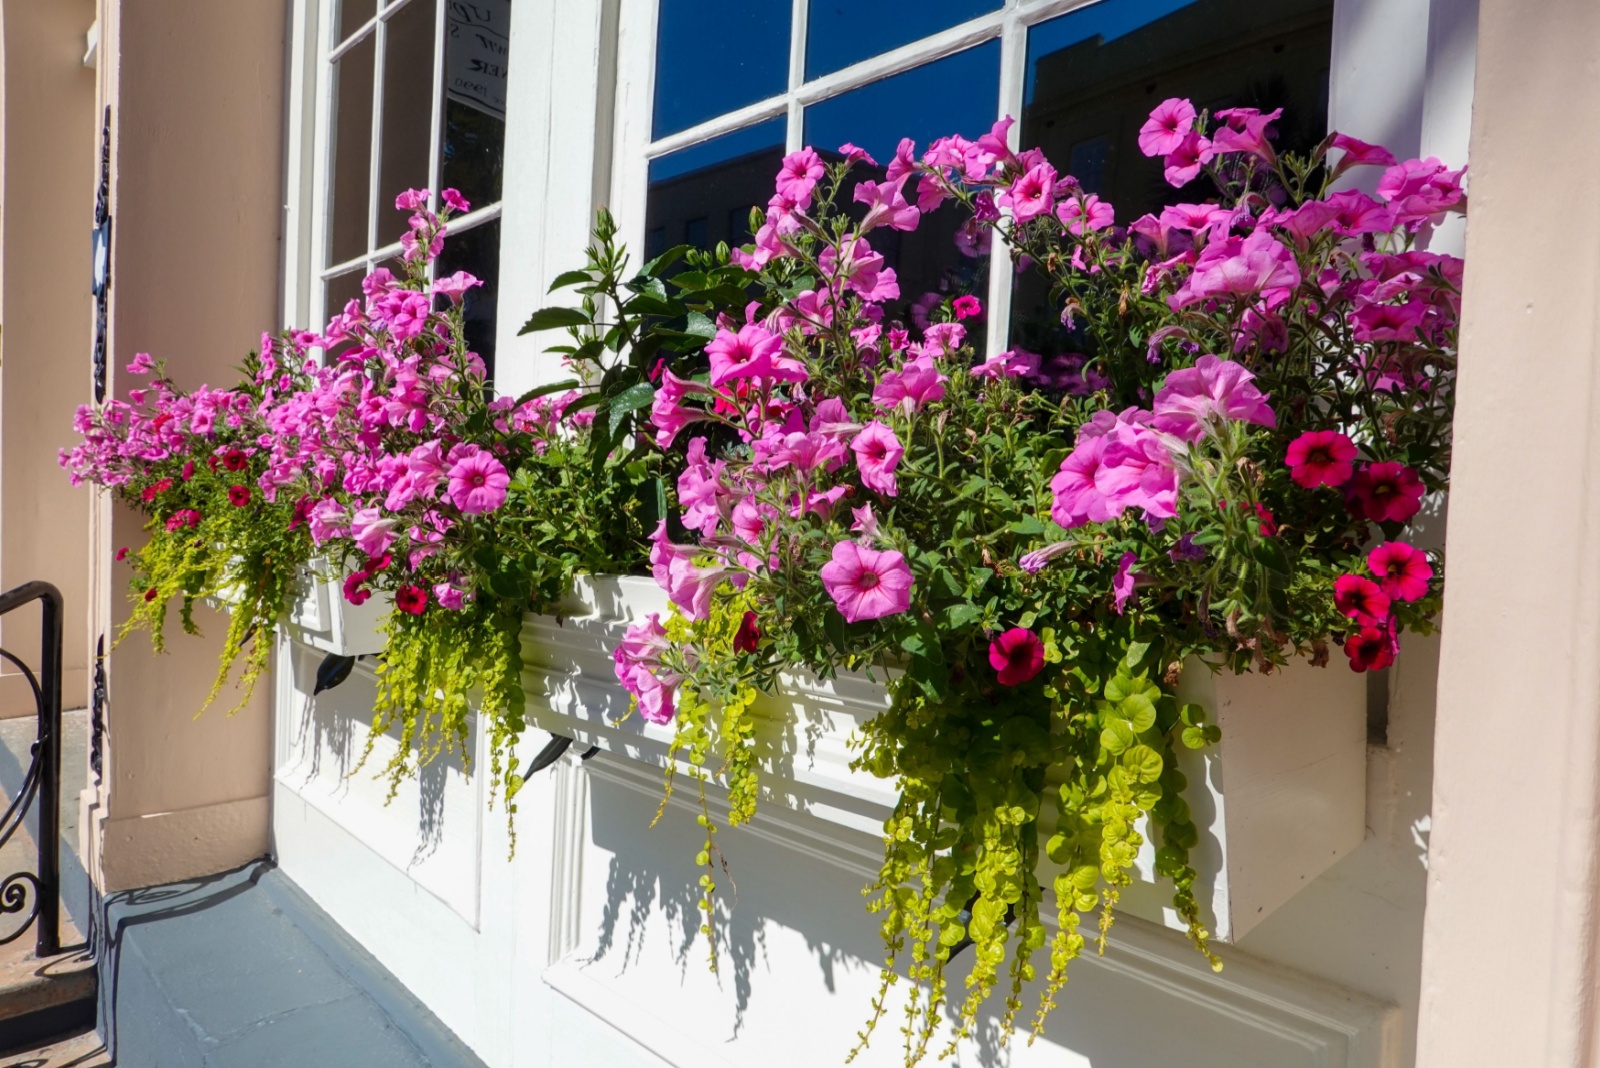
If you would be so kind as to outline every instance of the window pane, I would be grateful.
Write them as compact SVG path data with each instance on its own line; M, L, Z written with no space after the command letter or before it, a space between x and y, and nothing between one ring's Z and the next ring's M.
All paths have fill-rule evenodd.
M482 357L492 381L495 364L497 295L500 252L500 225L497 219L457 234L447 234L443 249L435 264L436 277L448 275L463 269L483 281L483 285L469 290L464 297L465 334L468 348Z
M765 207L772 194L784 153L786 121L777 118L650 161L646 224L646 258L684 242L710 248L721 240L735 246L751 241L748 220L751 207Z
M954 133L973 138L990 130L998 115L1000 42L993 41L808 107L805 113L805 141L829 159L837 158L835 148L848 141L866 149L883 166L893 159L900 138L910 136L921 152L931 140ZM987 245L976 245L962 229L960 213L948 207L925 217L917 230L907 233L879 229L869 237L872 245L896 271L902 301L887 306L888 315L922 327L927 307L966 293L987 300ZM884 180L882 166L876 169L858 167L851 172L861 180ZM982 322L968 322L970 340L982 349ZM915 199L914 183L907 194Z
M1091 6L1036 26L1030 30L1021 145L1042 148L1054 165L1112 204L1121 225L1169 204L1206 199L1216 192L1197 181L1178 190L1165 181L1162 160L1144 157L1137 144L1138 131L1155 105L1170 97L1186 97L1210 111L1236 106L1285 110L1275 126L1279 148L1310 149L1326 134L1332 0L1104 0ZM1062 331L1043 279L1031 272L1020 277L1013 299L1013 343L1048 356L1076 351L1076 340Z
M337 38L341 41L347 38L373 17L376 11L376 0L342 0L339 13Z
M367 251L369 213L373 87L375 46L373 36L368 36L335 61L333 75L332 189L329 210L329 262L339 264Z
M806 44L806 78L810 80L1001 8L1004 0L923 0L914 6L901 7L892 13L877 10L878 6L845 0L810 0Z
M471 3L451 3L446 7L446 97L443 117L441 186L457 188L474 207L488 206L501 198L504 149L507 71L511 0L477 0Z
M412 0L387 21L384 68L378 243L387 245L401 230L400 216L390 213L396 197L407 189L428 187L430 175L429 157L434 89L434 64L437 0Z
M324 314L325 320L341 312L349 301L363 299L361 282L366 273L364 266L327 279L325 283L325 297Z
M653 136L659 138L752 103L779 94L787 90L792 6L790 0L659 0Z

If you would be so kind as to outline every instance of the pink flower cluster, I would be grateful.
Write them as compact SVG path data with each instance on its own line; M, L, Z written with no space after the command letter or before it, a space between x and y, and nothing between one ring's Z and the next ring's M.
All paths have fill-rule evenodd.
M1434 572L1426 554L1406 543L1389 540L1372 549L1366 559L1371 578L1358 574L1343 574L1335 582L1335 603L1340 612L1355 622L1356 629L1345 638L1344 649L1353 671L1379 670L1392 664L1398 652L1398 633L1392 613L1393 601L1417 601L1427 595Z
M269 502L287 493L296 502L291 530L304 524L313 543L335 553L348 548L367 561L348 576L344 593L356 604L366 599L379 576L395 591L397 607L421 615L431 603L457 611L474 597L455 570L426 563L450 545L459 525L503 508L515 466L581 424L564 413L573 396L541 397L516 407L509 398L484 401L485 364L463 344L457 325L460 303L481 282L464 271L429 281L430 266L441 250L449 217L469 207L457 191L442 192L442 212L429 211L426 190L409 190L397 197L396 208L409 213L399 276L382 266L362 281L363 296L335 311L323 331L264 336L255 380L236 390L179 393L152 359L141 353L127 369L134 374L155 374L152 386L77 415L84 441L61 456L73 479L113 487L144 481L142 504L154 506L162 490L148 478L159 465L179 457L203 458L230 471L243 471L251 458L260 472L254 487L237 483L227 492L231 504L245 507L258 494ZM462 441L464 427L488 422L490 432ZM246 447L213 445L225 433L230 440L249 435Z

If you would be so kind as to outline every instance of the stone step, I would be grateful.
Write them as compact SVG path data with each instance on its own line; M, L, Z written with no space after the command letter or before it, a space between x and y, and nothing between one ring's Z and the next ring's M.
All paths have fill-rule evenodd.
M0 1052L0 1068L109 1068L113 1063L100 1038L92 1029L78 1033L57 1037L30 1048L7 1053Z
M96 1018L97 981L94 960L82 946L76 947L53 957L41 959L32 955L31 931L16 942L0 949L0 1049L12 1048L93 1025Z

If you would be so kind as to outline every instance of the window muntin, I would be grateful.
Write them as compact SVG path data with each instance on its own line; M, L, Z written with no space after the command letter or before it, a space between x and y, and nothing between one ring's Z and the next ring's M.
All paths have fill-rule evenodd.
M1104 190L1124 224L1164 198L1182 200L1206 195L1194 186L1178 192L1165 185L1158 160L1128 160L1124 127L1091 122L1083 114L1045 115L1059 74L1045 69L1052 54L1068 50L1069 84L1093 89L1093 71L1072 47L1104 39L1089 51L1146 51L1154 64L1119 76L1146 80L1126 86L1128 109L1139 111L1135 131L1153 106L1170 95L1191 95L1199 107L1253 106L1256 100L1285 107L1279 143L1293 148L1326 122L1332 0L945 0L893 10L893 28L862 5L833 0L776 3L770 14L772 40L788 34L787 88L770 96L747 91L695 124L638 122L636 94L623 93L627 151L643 153L645 166L625 165L620 172L619 201L645 210L631 234L635 243L657 249L703 236L708 246L729 238L728 218L741 217L771 196L771 178L748 191L719 181L720 194L695 205L683 160L697 147L728 143L741 131L783 125L787 151L809 144L825 155L837 149L836 132L853 126L860 136L848 138L885 162L883 143L913 135L920 151L932 135L983 132L963 128L982 112L988 125L1007 113L1018 118L1012 136L1025 148L1033 134L1058 168ZM891 102L878 112L829 103L856 91L984 46L998 53L998 87L971 77L956 102ZM661 30L654 44L657 73L643 95L659 120L663 88L680 95L717 78L721 33L702 24L694 47L669 48L668 26L682 26L685 10L713 11L717 0L635 0L655 10ZM949 247L959 236L954 228L915 251L915 260L949 286L987 288L988 343L1005 348L1010 334L1013 273L1002 248L973 249L952 258ZM1174 17L1205 29L1186 52L1163 51L1156 39ZM1242 53L1255 73L1221 89ZM757 55L774 70L784 68L781 46L769 45ZM1294 24L1293 41L1271 38L1270 28ZM969 260L986 258L993 264L987 283ZM901 250L897 270L916 270L912 255ZM1153 167L1157 186L1140 177L1139 164ZM829 36L829 26L842 27L846 41ZM758 161L776 174L776 156ZM688 82L683 63L699 64Z
M472 203L472 212L453 221L435 272L467 269L484 281L468 309L469 339L492 370L505 128L505 97L511 0L321 0L327 44L321 53L327 66L319 142L323 179L315 257L321 282L310 308L310 319L318 322L360 296L360 280L368 271L396 257L407 217L393 207L397 195L408 188L431 188L436 209L439 188L456 187Z

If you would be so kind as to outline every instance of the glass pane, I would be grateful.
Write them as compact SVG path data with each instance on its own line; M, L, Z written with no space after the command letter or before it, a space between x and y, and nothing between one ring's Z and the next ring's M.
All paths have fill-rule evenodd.
M347 38L373 17L377 8L376 0L341 0L338 20L337 39L341 41Z
M327 279L324 284L325 303L324 308L324 320L328 319L341 312L350 300L363 300L361 283L366 271L362 267Z
M892 13L875 11L874 6L848 0L810 0L807 31L805 72L808 80L830 73L1003 7L1003 0L923 0L914 6L901 7Z
M1185 97L1211 112L1226 107L1284 108L1275 126L1277 146L1297 151L1313 147L1326 134L1332 0L1103 0L1091 6L1037 25L1030 30L1021 145L1042 148L1054 165L1112 204L1122 225L1170 204L1208 199L1215 191L1196 182L1178 189L1165 182L1162 159L1144 157L1137 144L1138 131L1155 105L1170 97ZM1044 280L1032 272L1019 277L1013 301L1013 343L1048 356L1075 351L1075 340L1061 329Z
M477 0L471 3L450 3L446 9L446 44L445 99L442 138L441 187L456 187L476 209L500 201L503 169L509 29L511 0Z
M1000 42L992 41L806 108L804 141L832 160L837 147L848 141L866 149L881 165L877 168L856 167L852 172L860 180L884 180L883 166L893 159L900 138L913 137L920 153L932 139L956 133L972 139L990 130L998 115ZM872 245L896 271L902 301L886 306L889 314L921 328L926 308L966 293L987 301L987 250L969 239L957 212L949 207L925 217L917 230L907 233L879 229L869 237ZM971 340L982 349L981 321L967 323ZM915 184L906 191L914 201Z
M655 159L650 162L646 222L646 258L685 242L710 249L720 240L736 246L752 240L748 225L751 207L765 207L772 194L784 153L786 122L777 118Z
M497 294L500 254L500 222L492 220L464 232L447 235L442 252L434 264L437 278L465 270L485 283L469 290L464 297L465 334L469 349L482 357L492 381L495 364Z
M384 68L378 243L385 244L395 239L403 227L400 216L391 213L395 198L406 189L428 187L430 175L429 157L434 89L434 58L438 0L412 0L387 21Z
M660 0L658 24L653 136L659 138L752 103L787 91L792 7L790 0Z
M373 87L375 46L373 36L368 36L333 63L333 116L331 202L329 206L329 263L339 263L353 258L368 250Z

